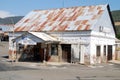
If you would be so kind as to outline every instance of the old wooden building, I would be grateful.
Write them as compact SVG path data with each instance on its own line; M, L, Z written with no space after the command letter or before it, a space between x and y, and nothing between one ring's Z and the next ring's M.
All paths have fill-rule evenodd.
M110 11L109 5L95 5L91 6L83 6L79 7L63 8L58 9L42 10L34 10L32 11L16 24L15 25L14 33L10 33L9 38L9 58L11 59L24 60L39 61L44 62L42 61L55 62L59 62L80 63L84 64L85 63L92 64L104 62L114 59L115 47L115 31L111 16Z
M9 41L9 35L8 37L9 33L9 32L13 31L13 25L10 25L0 24L0 41Z

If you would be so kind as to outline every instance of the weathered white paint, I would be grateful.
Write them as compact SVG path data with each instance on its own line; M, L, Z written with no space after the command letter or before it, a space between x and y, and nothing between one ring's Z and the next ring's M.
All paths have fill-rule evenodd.
M80 53L81 57L80 55L80 63L83 64L85 63L84 56L85 58L85 53L86 49L85 51L85 45L81 45L80 49L81 47L80 51L81 49Z
M85 56L91 57L90 58L90 62L91 64L95 64L96 62L96 47L98 44L101 48L101 57L103 57L103 54L104 46L106 46L106 53L109 53L108 52L108 45L112 45L113 54L114 56L115 49L115 45L114 47L115 41L115 34L112 23L111 22L109 14L107 8L106 9L104 13L96 22L96 24L93 24L91 30L87 31L77 31L61 32L45 32L55 37L58 38L59 41L61 41L61 44L71 44L71 53L73 57L70 59L78 59L78 60L80 59L79 63L83 63L85 62L84 57ZM9 45L10 43L9 49L12 49L12 45L11 38L12 40L12 36L10 33L10 41ZM15 37L19 36L24 33L22 32L18 33L15 33ZM101 31L100 32L100 27L103 27L104 29L105 30ZM109 31L105 31L106 28ZM107 54L106 54L107 57L108 54Z
M106 36L108 37L115 38L115 32L113 28L112 22L111 21L107 8L106 8L103 14L100 18L95 25L92 25L94 26L90 29L92 29L92 33L90 34L94 34L93 31L99 32L100 27L103 27L107 28L111 30L112 31L108 33L106 32L107 33ZM102 34L105 33L104 31ZM101 34L100 32L98 35ZM96 33L96 35L97 35L97 34Z
M21 36L21 35L25 33L23 32L19 32L17 33L9 33L9 50L16 50L16 41L14 44L13 46L13 41L11 41L17 37Z
M110 16L109 16L107 8L106 9L104 13L100 18L96 24L94 25L93 25L92 29L93 29L91 33L91 37L90 48L90 60L91 62L89 63L94 64L95 62L95 60L94 59L96 55L96 45L102 46L101 47L101 56L103 53L103 46L105 45L109 46L107 45L112 45L113 49L112 48L114 54L115 52L115 45L114 47L115 41L115 34L112 23L111 24ZM110 29L111 32L107 31L101 31L99 30L101 26L105 28ZM108 53L107 51L108 47L106 49L106 53ZM105 55L107 56L108 54Z
M104 45L108 45L106 46L111 45L113 46L113 52L113 54L115 49L114 48L115 48L114 43L115 45L114 39L111 39L107 38L109 39L96 37L91 37L90 48L91 59L91 63L95 63L94 62L93 58L96 56L96 47L97 45L101 46L101 56L103 53L103 49ZM106 49L106 51L107 51L107 50Z
M72 44L71 47L71 51L72 57L71 55L72 61L73 62L75 62L82 63L83 65L84 61L85 50L86 52L85 48L86 49L84 45L78 44Z
M28 38L32 40L37 43L38 42L43 42L43 40L35 36L30 34L27 34L22 37L27 38ZM22 40L23 40L21 36L20 38L16 39L16 42L20 43L18 42Z
M80 59L79 58L79 44L72 44L71 47L72 50L71 51L72 55L73 53L74 58Z
M72 44L71 47L71 62L76 62L77 61L78 62L80 57L78 56L80 56L79 51L79 45L77 44Z
M56 33L54 32L50 34L57 37L58 37L61 42L64 42L61 44L72 44L71 47L71 56L72 54L71 58L72 62L78 62L83 64L84 63L85 63L84 57L85 55L89 57L90 53L90 45L89 47L90 43L90 32L92 31L83 31L79 32L81 31L77 32L78 31L74 32L60 32Z

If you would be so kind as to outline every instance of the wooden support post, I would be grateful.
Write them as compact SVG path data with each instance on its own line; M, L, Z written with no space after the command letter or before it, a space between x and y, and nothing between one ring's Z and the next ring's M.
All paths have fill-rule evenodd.
M58 59L59 57L59 62L63 61L62 60L62 49L61 44L58 44L58 57L59 55Z

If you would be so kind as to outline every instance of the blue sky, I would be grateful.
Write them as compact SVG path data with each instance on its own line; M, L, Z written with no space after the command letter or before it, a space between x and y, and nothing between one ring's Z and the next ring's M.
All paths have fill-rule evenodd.
M105 4L109 4L112 11L113 10L120 10L120 0L0 0L0 17L13 16L24 16L32 10L39 9L47 9L58 8L67 7L82 6L90 5Z

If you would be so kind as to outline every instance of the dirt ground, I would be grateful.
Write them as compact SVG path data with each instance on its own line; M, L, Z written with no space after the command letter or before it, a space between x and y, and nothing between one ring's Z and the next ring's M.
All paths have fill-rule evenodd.
M0 42L0 55L4 55L2 56L7 55L8 55L9 45L9 43L7 42Z

